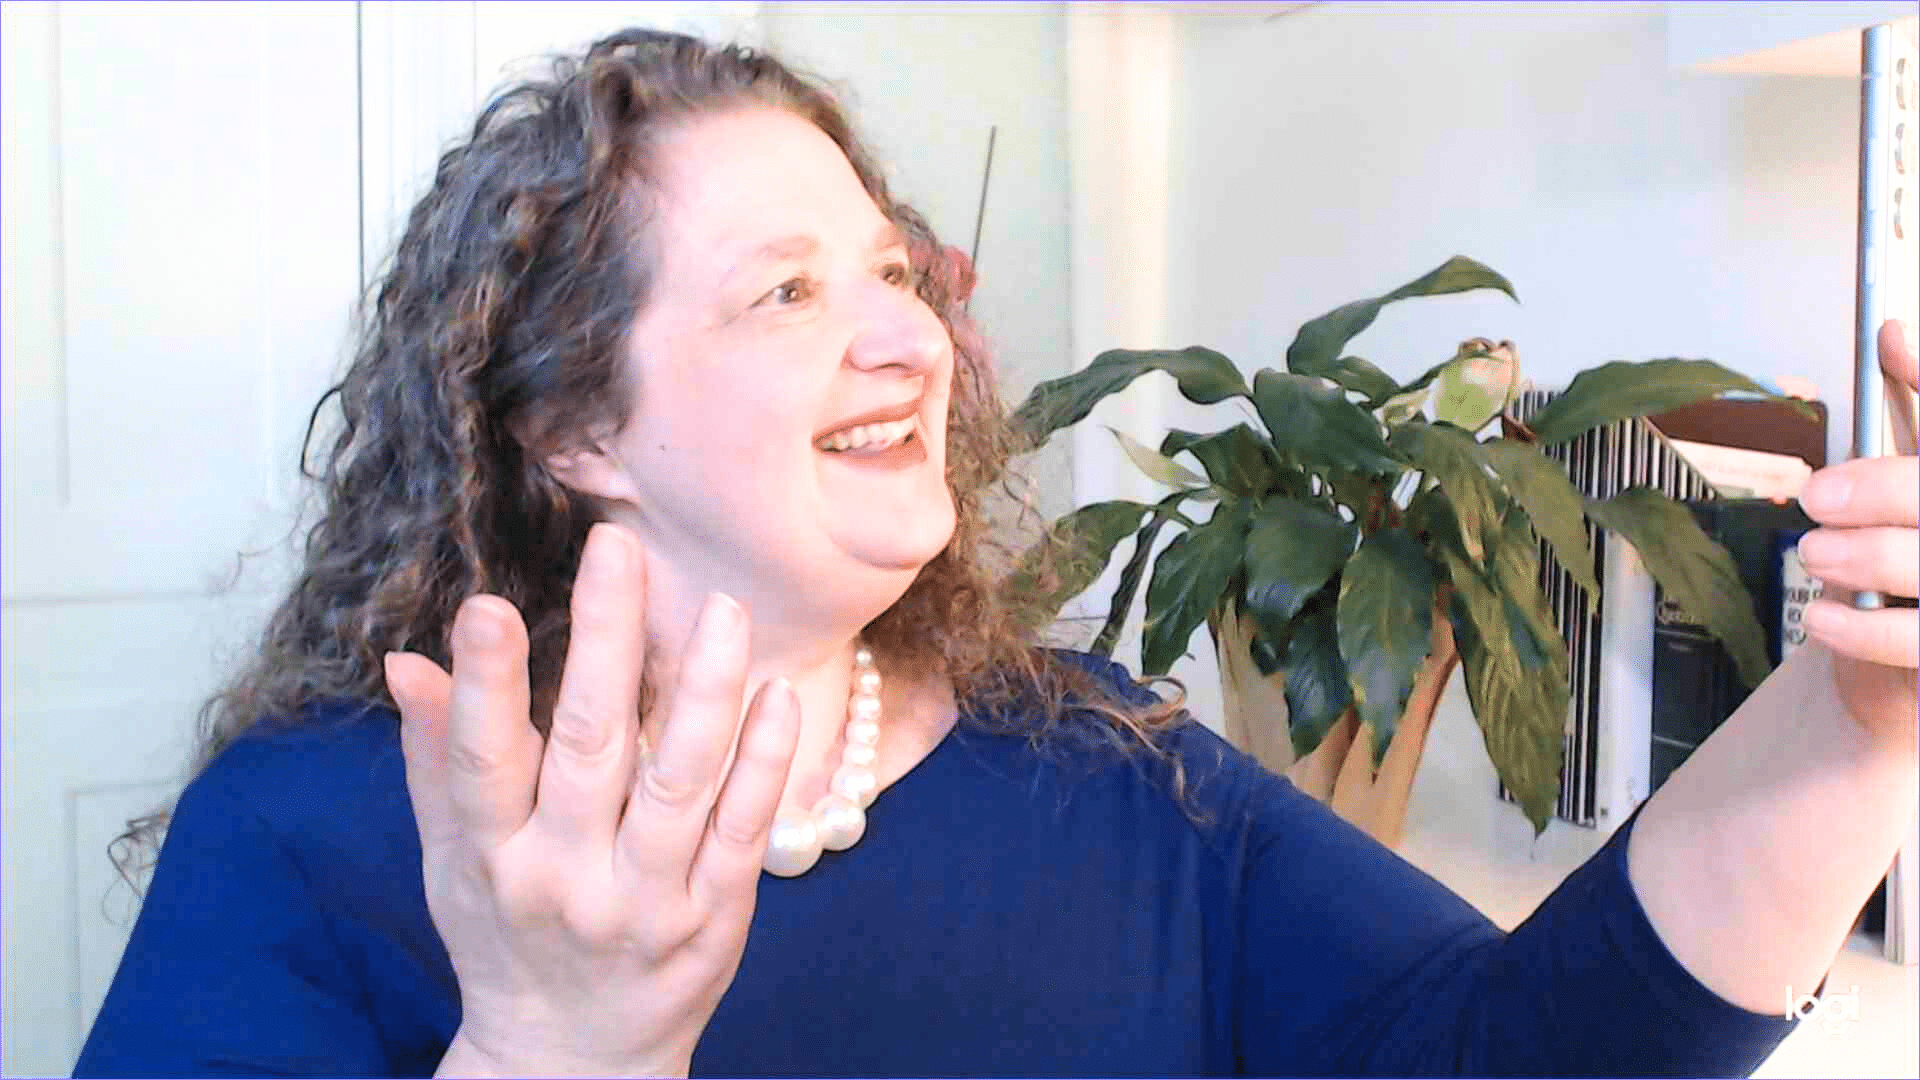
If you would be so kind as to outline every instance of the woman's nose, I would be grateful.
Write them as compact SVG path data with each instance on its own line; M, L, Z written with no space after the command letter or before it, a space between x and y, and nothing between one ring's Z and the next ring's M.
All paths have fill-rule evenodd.
M870 294L861 313L861 323L847 351L847 360L857 368L871 371L895 366L908 374L921 374L938 365L952 346L942 321L914 293L883 285Z

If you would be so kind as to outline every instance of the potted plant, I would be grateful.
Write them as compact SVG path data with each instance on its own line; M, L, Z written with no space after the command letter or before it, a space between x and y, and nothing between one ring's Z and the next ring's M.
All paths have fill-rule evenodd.
M1591 597L1598 594L1586 518L1632 543L1663 590L1728 646L1743 679L1756 685L1770 667L1762 632L1732 559L1678 503L1649 488L1634 488L1606 500L1585 498L1541 449L1622 419L1651 415L1731 391L1773 397L1748 378L1706 360L1611 362L1582 373L1525 425L1509 412L1521 381L1511 346L1477 338L1405 385L1346 349L1387 303L1490 288L1515 298L1507 279L1472 259L1457 257L1389 294L1344 305L1300 327L1280 370L1260 370L1249 384L1230 359L1208 348L1108 351L1079 372L1038 385L1014 417L1033 449L1148 371L1170 374L1185 397L1203 405L1244 398L1260 420L1209 433L1169 430L1156 451L1116 432L1132 461L1171 492L1152 505L1120 499L1081 507L1053 524L1050 562L1036 550L1014 570L1011 587L1042 591L1050 615L1100 577L1122 539L1134 539L1093 651L1110 656L1143 580L1146 588L1140 671L1164 675L1205 622L1224 675L1227 737L1390 846L1399 841L1407 800L1435 705L1455 665L1463 667L1470 703L1494 767L1536 829L1543 832L1556 802L1569 693L1566 648L1538 582L1537 535ZM1179 533L1156 557L1155 542L1167 528Z

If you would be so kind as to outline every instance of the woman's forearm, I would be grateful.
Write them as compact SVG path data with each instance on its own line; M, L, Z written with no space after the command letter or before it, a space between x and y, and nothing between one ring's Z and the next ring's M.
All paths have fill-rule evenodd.
M1911 725L1870 732L1835 702L1831 653L1814 643L1794 653L1663 785L1643 808L1628 845L1629 876L1653 926L1679 961L1707 987L1734 1004L1759 1012L1782 1011L1788 987L1795 995L1810 992L1828 971L1866 900L1886 872L1915 811L1919 773Z

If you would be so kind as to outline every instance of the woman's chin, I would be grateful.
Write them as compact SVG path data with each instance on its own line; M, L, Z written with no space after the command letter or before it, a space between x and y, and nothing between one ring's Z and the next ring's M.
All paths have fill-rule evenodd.
M905 576L909 580L941 553L952 539L955 526L950 509L947 514L914 522L890 523L887 528L869 530L838 538L841 549L857 563L874 571Z

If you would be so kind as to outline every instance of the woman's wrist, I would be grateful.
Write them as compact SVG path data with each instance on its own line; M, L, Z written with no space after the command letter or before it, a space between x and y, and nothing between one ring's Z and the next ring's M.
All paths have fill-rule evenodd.
M466 1038L463 1031L457 1031L434 1073L435 1077L506 1077L516 1075L473 1046Z
M457 1031L434 1074L438 1077L471 1077L480 1078L577 1076L684 1077L688 1075L690 1062L681 1062L662 1067L634 1064L623 1067L601 1066L557 1059L513 1061L476 1045L463 1028Z

